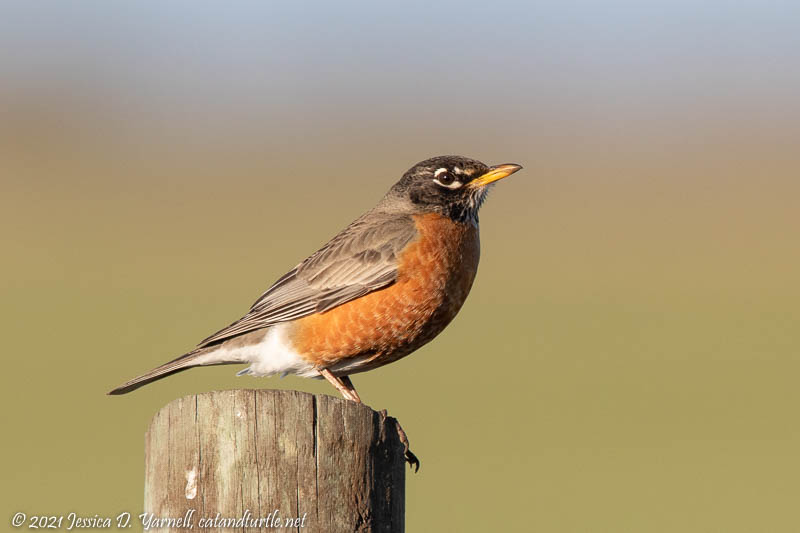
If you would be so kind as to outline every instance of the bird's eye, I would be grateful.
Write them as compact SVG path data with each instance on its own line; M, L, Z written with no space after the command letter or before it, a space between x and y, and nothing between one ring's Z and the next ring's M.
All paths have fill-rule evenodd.
M450 173L446 172L437 176L437 180L443 185L448 185L452 183L454 179Z
M461 182L456 180L450 172L445 169L440 169L436 171L435 176L433 180L437 185L450 189L456 189L462 186Z

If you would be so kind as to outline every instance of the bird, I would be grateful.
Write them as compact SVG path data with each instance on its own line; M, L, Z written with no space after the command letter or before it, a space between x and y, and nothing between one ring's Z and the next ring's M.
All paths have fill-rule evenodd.
M362 402L349 376L384 366L414 352L437 336L452 321L466 300L476 276L480 253L478 213L494 183L522 169L518 164L487 165L475 159L455 155L431 157L414 165L393 185L377 205L351 223L318 250L281 277L260 296L243 317L201 341L196 348L109 391L110 396L124 394L156 380L198 366L249 364L236 375L265 376L294 374L303 377L326 378L348 401Z

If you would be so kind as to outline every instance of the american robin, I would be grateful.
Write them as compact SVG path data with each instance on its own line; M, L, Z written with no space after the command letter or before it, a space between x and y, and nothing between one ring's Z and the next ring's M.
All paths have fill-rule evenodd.
M421 162L410 168L373 209L362 215L321 248L275 282L258 300L245 316L202 341L197 348L115 388L109 394L122 395L157 379L197 366L250 363L239 375L264 376L293 374L305 377L325 377L346 399L361 402L349 376L388 364L410 354L440 333L459 311L472 286L479 260L478 211L484 201L491 184L521 169L520 165L506 164L490 167L478 161L460 156L439 156Z

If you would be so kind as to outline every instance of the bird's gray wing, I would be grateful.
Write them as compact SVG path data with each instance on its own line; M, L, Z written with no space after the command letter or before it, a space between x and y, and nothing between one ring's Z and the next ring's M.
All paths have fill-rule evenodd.
M324 246L274 283L252 306L250 310L244 317L202 341L198 347L204 347L247 332L303 317L311 314L324 312L375 290L391 285L396 279L399 254L418 234L412 217L371 212L359 218L332 239Z

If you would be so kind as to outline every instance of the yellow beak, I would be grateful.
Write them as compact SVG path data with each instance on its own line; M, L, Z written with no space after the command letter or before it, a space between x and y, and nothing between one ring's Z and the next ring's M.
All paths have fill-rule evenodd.
M509 176L514 173L522 169L522 166L515 164L502 164L491 167L489 171L477 178L473 180L469 183L469 187L475 188L479 188Z

